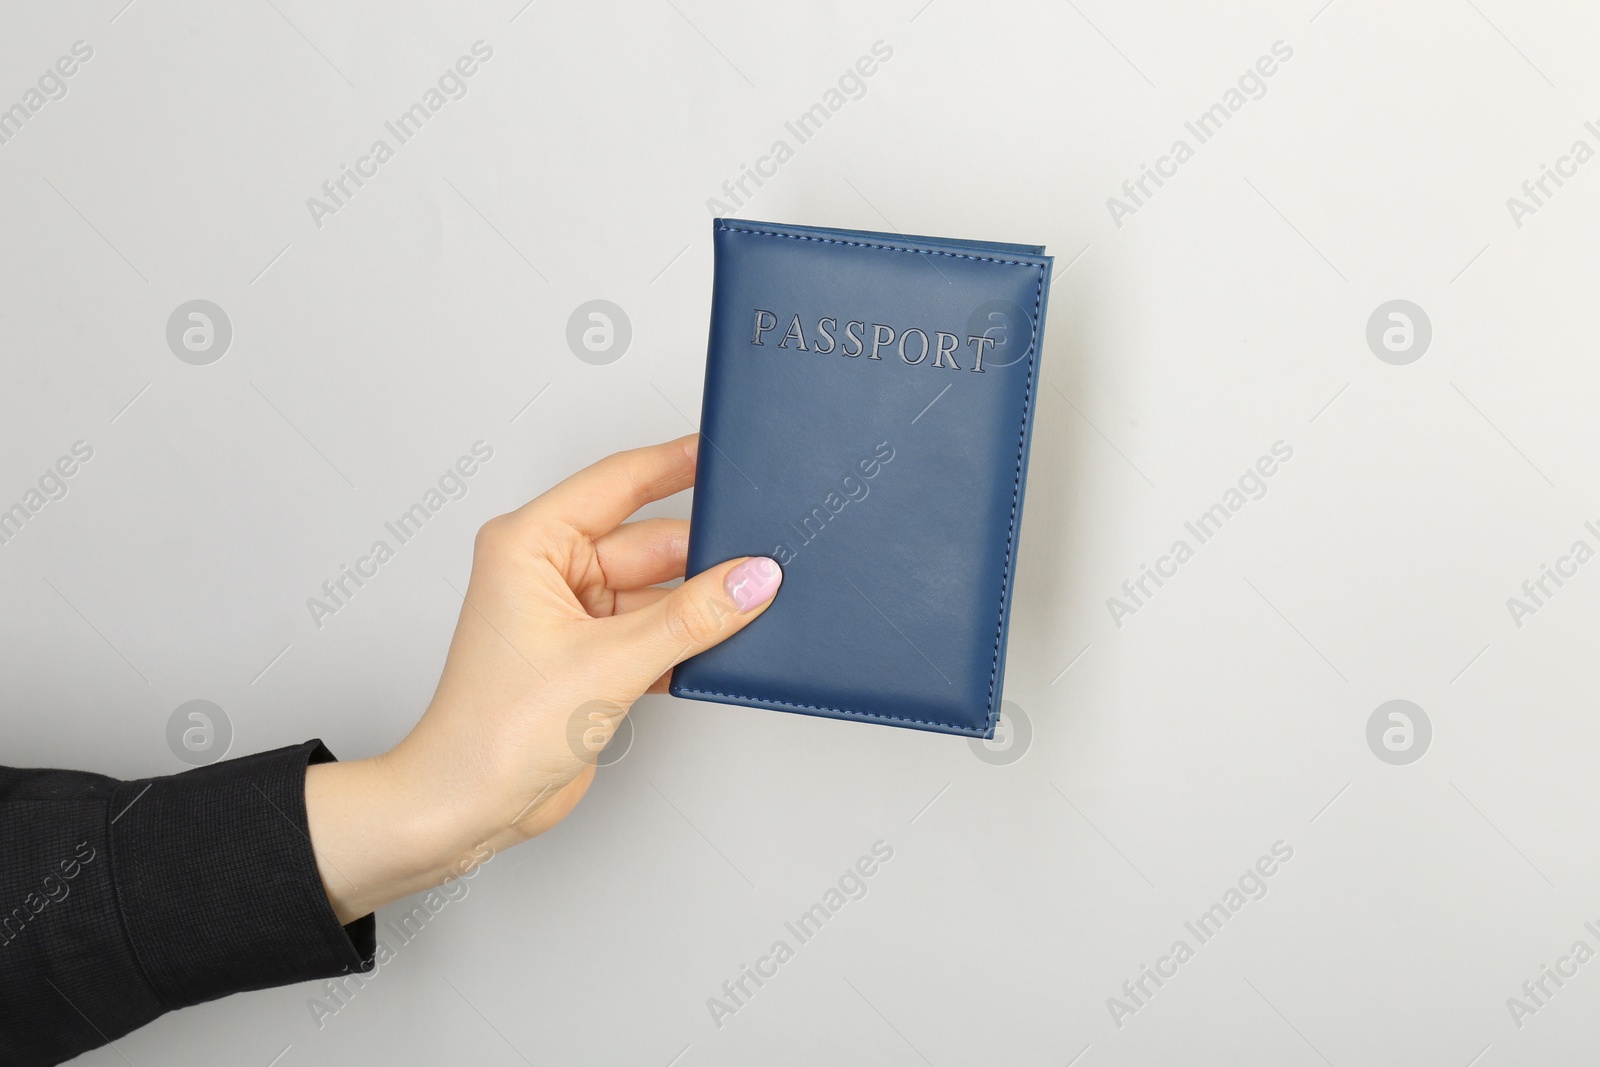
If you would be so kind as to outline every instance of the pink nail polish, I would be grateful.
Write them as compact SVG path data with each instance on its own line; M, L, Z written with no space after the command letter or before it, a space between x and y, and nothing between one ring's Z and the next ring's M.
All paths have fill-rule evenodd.
M725 589L741 613L749 612L771 600L782 582L782 570L775 561L767 557L753 557L731 570L725 578Z

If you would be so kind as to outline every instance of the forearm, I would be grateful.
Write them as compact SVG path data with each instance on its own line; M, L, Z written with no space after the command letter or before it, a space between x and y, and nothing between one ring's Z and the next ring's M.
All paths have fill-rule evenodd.
M433 804L427 793L404 779L388 755L363 760L310 767L305 783L308 825L321 879L337 918L347 923L401 897L435 887L470 870L493 852L459 812Z
M414 748L403 747L370 759L314 765L307 770L305 793L308 830L323 886L339 922L348 923L394 901L470 874L498 852L528 837L497 811L493 791L481 776L429 764Z
M374 941L372 921L338 922L319 886L303 808L307 762L332 760L321 744L310 742L165 777L125 782L77 771L0 771L0 979L0 1063L21 1065L53 1063L113 1039L169 1010L236 992L362 970L371 958Z

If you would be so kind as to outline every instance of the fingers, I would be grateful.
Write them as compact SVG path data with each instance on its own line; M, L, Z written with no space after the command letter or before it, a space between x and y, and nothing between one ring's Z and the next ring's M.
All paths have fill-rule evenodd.
M637 589L681 577L685 574L689 531L689 521L664 518L625 523L594 542L607 587L614 590Z
M616 591L613 598L612 615L618 615L653 605L670 594L673 590L657 587L647 587L640 589Z
M730 560L699 574L654 602L606 621L617 632L609 650L610 666L620 684L639 694L678 663L727 639L758 617L777 595L783 576L777 562L763 556Z
M506 517L518 527L554 522L568 526L593 539L605 535L645 504L668 497L693 485L699 435L691 434L676 440L613 454L579 471Z

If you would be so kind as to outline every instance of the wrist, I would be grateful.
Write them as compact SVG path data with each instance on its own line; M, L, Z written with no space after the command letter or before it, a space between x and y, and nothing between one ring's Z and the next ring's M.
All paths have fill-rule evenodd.
M306 803L310 835L325 890L340 922L347 923L401 897L426 890L471 871L494 854L495 849L478 830L468 805L443 801L422 787L399 749L370 759L321 764L307 768Z

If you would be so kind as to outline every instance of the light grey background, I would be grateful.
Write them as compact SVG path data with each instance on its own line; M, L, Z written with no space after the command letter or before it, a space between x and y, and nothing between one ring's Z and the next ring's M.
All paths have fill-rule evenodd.
M1217 4L910 0L762 5L700 0L420 3L98 1L8 6L0 39L0 107L16 102L79 39L94 55L0 152L4 255L0 255L0 508L16 503L80 439L95 455L0 553L4 761L140 776L184 769L167 744L168 717L187 700L213 700L232 722L234 755L319 737L352 758L391 745L427 703L459 604L476 526L605 453L686 433L698 416L711 265L708 204L880 39L894 55L737 213L744 217L1045 243L1057 255L1004 690L1033 733L1020 761L987 763L959 738L651 697L635 708L633 746L556 832L495 860L338 1014L316 1025L312 985L237 997L168 1017L82 1060L92 1064L594 1063L617 1064L1553 1064L1588 1055L1600 996L1600 962L1589 962L1519 1028L1506 1002L1600 920L1594 656L1600 565L1591 561L1518 627L1506 603L1600 519L1594 425L1599 161L1586 164L1518 227L1506 202L1600 119L1599 13L1584 4L1466 0ZM495 457L348 605L316 627L305 603L479 439ZM315 225L306 203L480 39L494 56L338 213ZM706 1006L879 839L895 857L723 1027ZM1279 440L1294 457L1120 627L1107 604ZM191 299L213 300L232 320L232 348L208 367L179 361L165 343L168 316ZM568 315L593 298L625 309L633 340L621 360L594 366L567 350ZM1394 298L1425 309L1434 337L1420 360L1396 367L1367 348L1368 316ZM1394 698L1415 702L1433 726L1423 759L1392 766L1367 747L1368 717ZM1184 130L1279 40L1294 54L1207 144ZM1280 840L1294 854L1205 946L1185 929ZM1181 137L1196 154L1118 227L1106 202ZM1196 955L1119 1027L1107 1002L1182 937ZM687 516L688 495L648 511Z

